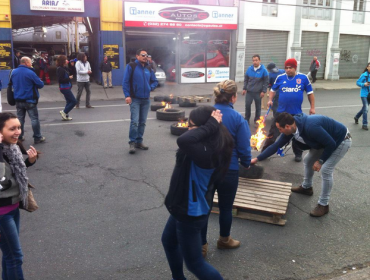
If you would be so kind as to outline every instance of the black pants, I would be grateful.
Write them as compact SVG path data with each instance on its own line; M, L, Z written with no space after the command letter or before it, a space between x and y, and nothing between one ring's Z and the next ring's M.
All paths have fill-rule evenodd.
M315 83L317 79L316 78L317 70L313 70L312 72L311 70L312 83Z

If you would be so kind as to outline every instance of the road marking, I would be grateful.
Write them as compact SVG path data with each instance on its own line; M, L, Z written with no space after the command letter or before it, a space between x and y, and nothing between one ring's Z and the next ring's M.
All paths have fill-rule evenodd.
M111 120L97 121L79 122L66 122L58 123L44 124L41 126L55 126L68 125L85 124L89 124L106 123L124 122L128 122L132 120L130 119L120 119L118 120ZM147 118L147 120L153 120L157 118L155 118ZM30 124L29 126L31 126Z
M94 105L94 108L98 108L111 107L117 107L130 106L127 104L118 104L114 105ZM66 107L64 106L62 107L54 107L42 108L38 107L39 112L40 111L45 110L58 110L63 109ZM16 112L16 110L4 110L7 112ZM82 109L84 109L84 107L79 107ZM79 110L78 108L77 110Z

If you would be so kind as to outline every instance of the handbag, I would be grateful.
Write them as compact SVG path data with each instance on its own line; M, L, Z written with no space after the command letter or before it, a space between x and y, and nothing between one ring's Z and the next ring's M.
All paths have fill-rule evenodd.
M10 72L9 79L9 81L7 89L7 101L9 105L14 106L16 105L16 101L15 101L13 89L13 85L11 77L12 72Z
M37 210L39 207L35 199L34 198L33 194L31 190L31 188L34 189L34 185L33 187L29 182L28 185L28 195L27 197L28 205L26 209L21 201L19 207L19 208L25 210L29 212L33 212Z

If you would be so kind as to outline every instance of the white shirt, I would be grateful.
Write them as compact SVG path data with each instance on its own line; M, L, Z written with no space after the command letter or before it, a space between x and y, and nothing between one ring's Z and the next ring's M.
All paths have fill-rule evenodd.
M254 71L257 71L261 66L260 64L258 67L254 67Z
M87 61L84 63L80 62L82 61L77 61L75 66L76 68L77 78L77 82L89 82L89 76L88 71L91 71L91 68L89 62Z
M295 133L293 133L294 138L298 141L304 144L306 144L303 139L304 138L300 137L298 127L297 128Z

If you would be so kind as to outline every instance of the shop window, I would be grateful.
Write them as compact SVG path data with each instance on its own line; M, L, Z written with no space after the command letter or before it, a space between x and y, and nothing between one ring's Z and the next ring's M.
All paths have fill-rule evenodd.
M131 0L129 1L136 2L140 2L159 3L177 4L196 5L200 5L219 6L226 6L233 7L234 5L234 0ZM271 0L274 1L276 0Z
M326 8L330 8L332 4L333 0L303 0L302 17L303 18L307 19L326 20L331 20L332 18L332 10Z
M353 13L353 17L352 22L354 23L358 23L362 24L364 23L365 13L365 8L366 0L354 0Z
M264 16L277 17L278 11L278 9L277 0L263 0L262 3L262 16Z

